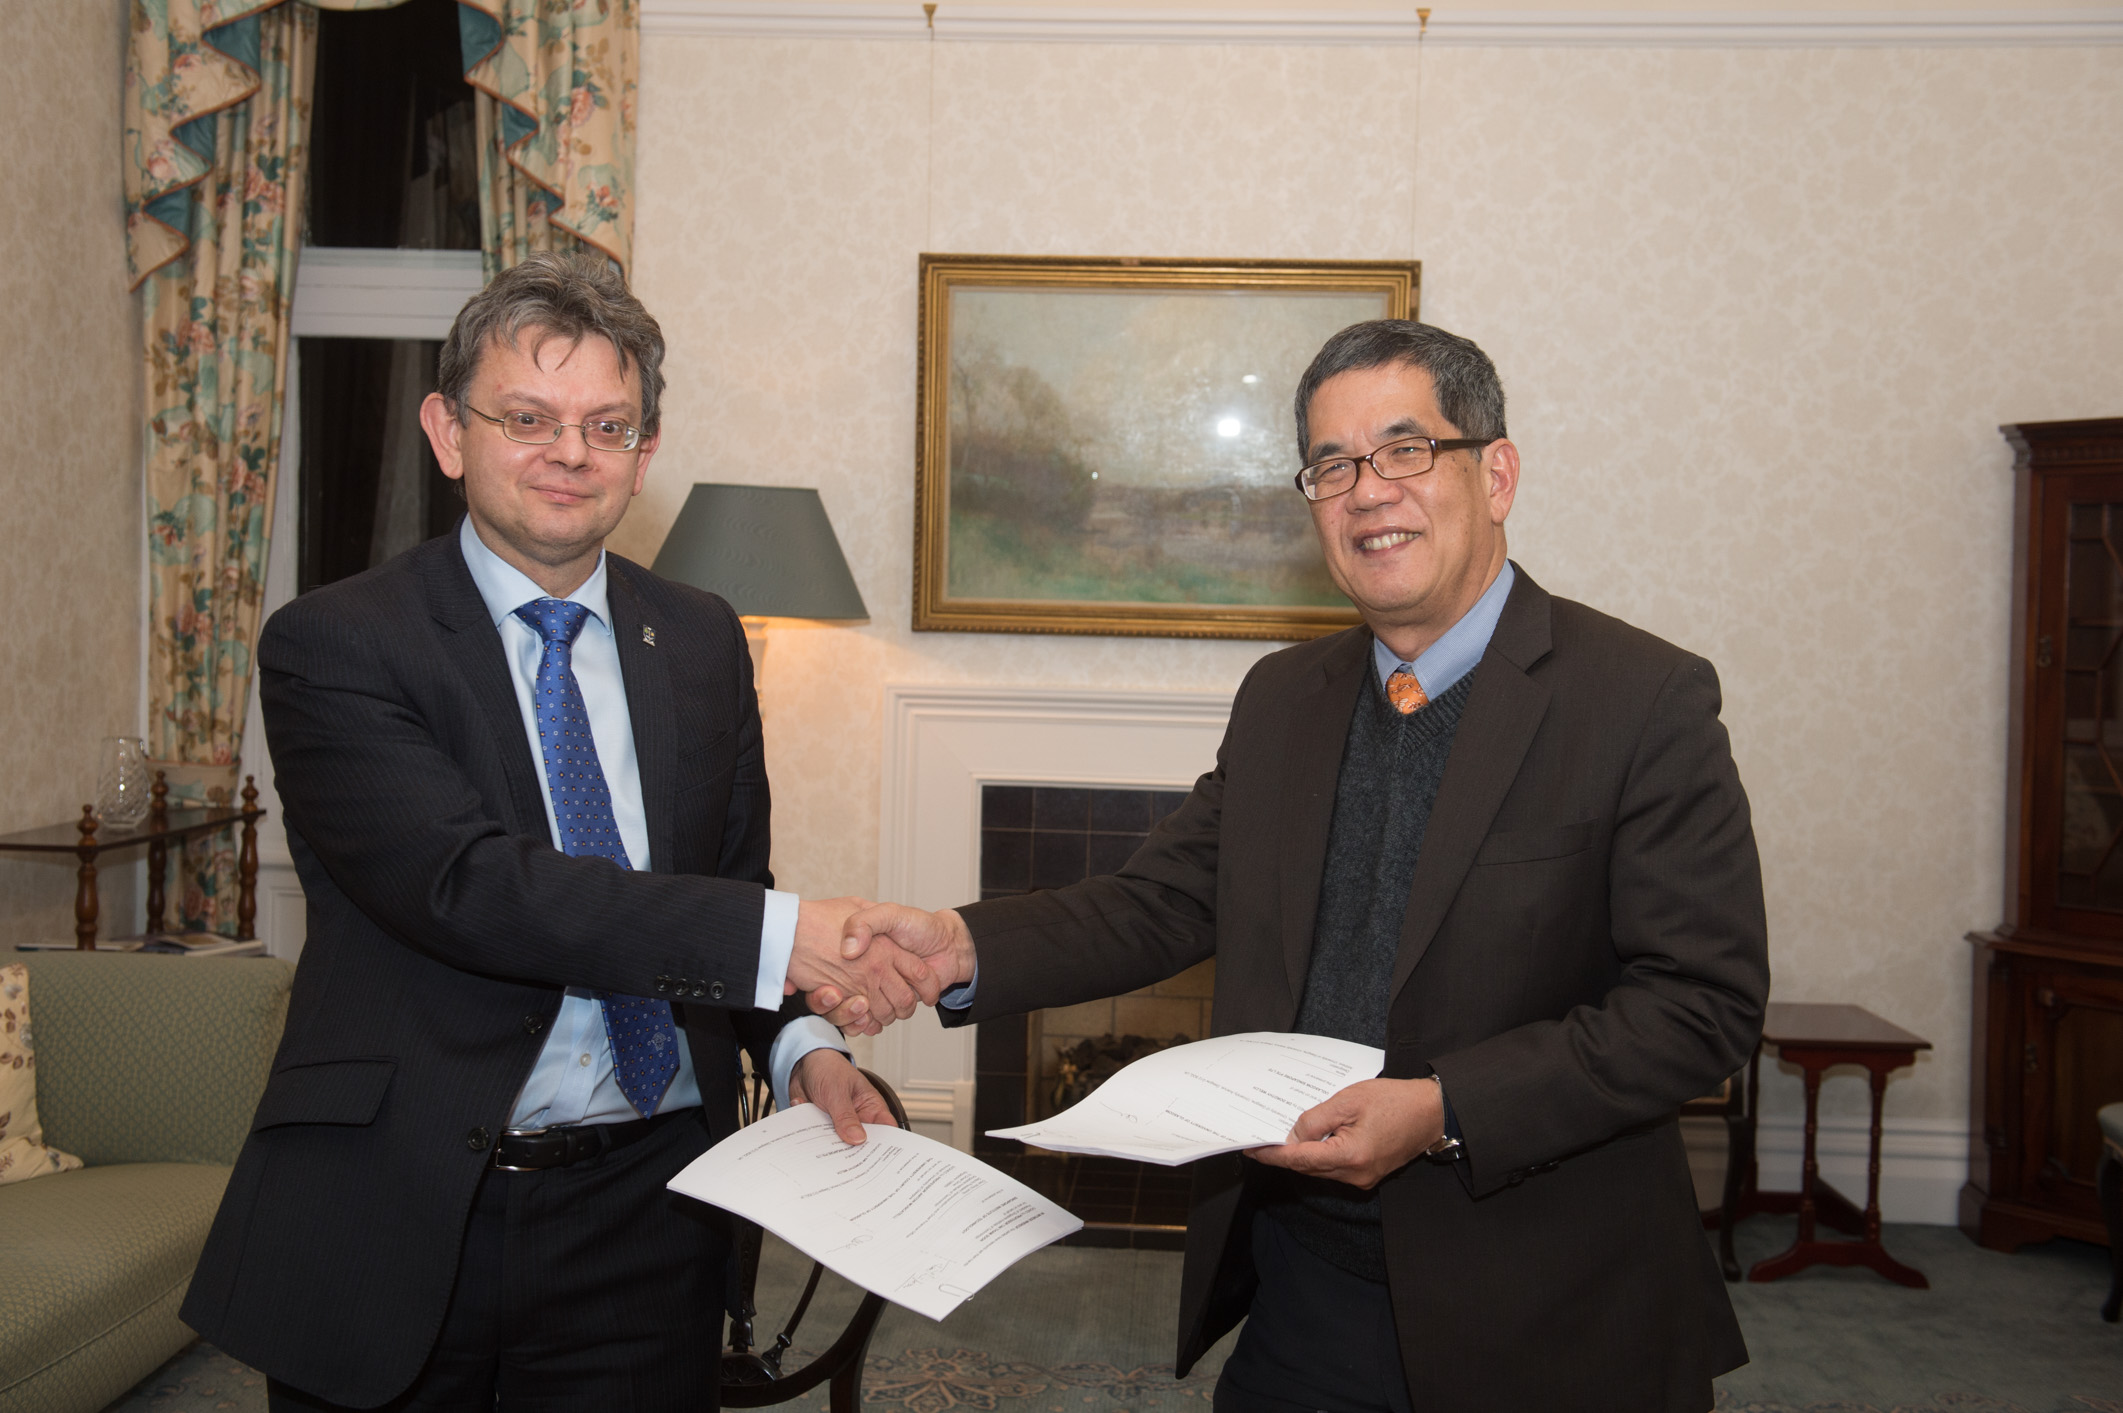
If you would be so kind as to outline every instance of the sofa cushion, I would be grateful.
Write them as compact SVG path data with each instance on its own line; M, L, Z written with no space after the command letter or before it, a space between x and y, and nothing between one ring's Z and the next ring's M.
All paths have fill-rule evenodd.
M175 1317L231 1170L206 1164L147 1163L92 1167L0 1189L0 1410L101 1408L193 1337Z
M233 1164L251 1124L280 1036L293 968L285 961L266 957L197 958L132 954L48 952L25 955L37 1003L40 1109L47 1139L90 1164L165 1162Z
M0 967L0 1185L82 1167L81 1159L45 1144L37 1111L35 1054L32 1033L27 969L19 963Z

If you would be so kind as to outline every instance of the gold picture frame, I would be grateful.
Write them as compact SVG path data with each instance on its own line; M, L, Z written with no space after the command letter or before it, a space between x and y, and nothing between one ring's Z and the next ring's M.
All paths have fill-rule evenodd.
M1420 262L1011 257L925 253L920 257L914 630L1303 640L1354 625L1358 615L1325 578L1305 501L1290 482L1298 466L1291 398L1304 367L1329 334L1366 317L1417 318Z

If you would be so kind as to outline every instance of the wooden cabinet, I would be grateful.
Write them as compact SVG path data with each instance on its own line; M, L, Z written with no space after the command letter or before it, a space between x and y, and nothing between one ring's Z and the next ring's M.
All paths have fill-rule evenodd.
M2123 1099L2123 418L2006 426L2016 456L2016 561L2008 832L2011 914L1994 933L1970 934L1975 953L1971 1176L1961 1200L1961 1224L1984 1245L2003 1250L2059 1235L2107 1243L2093 1185L2101 1145L2095 1115L2101 1105Z

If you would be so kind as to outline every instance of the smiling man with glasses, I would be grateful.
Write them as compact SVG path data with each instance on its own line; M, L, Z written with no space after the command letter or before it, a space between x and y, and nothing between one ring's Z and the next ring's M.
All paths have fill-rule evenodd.
M455 532L297 600L272 617L259 644L264 725L310 918L281 1048L181 1314L201 1335L268 1374L271 1408L695 1413L715 1407L728 1241L719 1213L666 1191L667 1180L737 1124L741 1044L782 1102L817 1102L849 1143L889 1115L832 1030L783 995L830 980L867 994L872 1015L911 1014L921 990L842 963L841 924L859 899L805 900L772 888L768 785L750 660L739 620L721 598L659 578L603 548L642 486L659 443L664 341L656 322L603 260L536 255L498 277L457 316L421 417L443 472L463 485L468 513Z
M1327 567L1364 626L1265 656L1240 685L1216 766L1114 876L935 913L884 905L854 915L848 951L886 937L930 959L948 1025L1097 999L1148 985L1215 957L1214 1033L1297 1031L1382 1047L1385 1071L1303 1114L1285 1144L1195 1164L1176 1363L1181 1374L1243 1319L1215 1392L1217 1413L1405 1413L1412 1409L1702 1413L1713 1406L1712 1380L1747 1354L1699 1219L1675 1110L1735 1073L1754 1048L1769 984L1757 850L1708 662L1589 608L1547 594L1507 558L1505 529L1521 476L1495 367L1469 340L1407 320L1346 328L1321 349L1296 390L1299 474ZM822 989L811 1000L840 1018L864 1011Z

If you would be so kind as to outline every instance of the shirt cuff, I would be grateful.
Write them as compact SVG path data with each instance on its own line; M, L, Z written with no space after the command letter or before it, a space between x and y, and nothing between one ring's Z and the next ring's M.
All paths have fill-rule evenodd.
M757 1009L778 1011L784 1002L783 990L792 956L798 917L799 897L794 893L765 889L758 972L753 1005Z
M806 1015L789 1020L777 1035L770 1048L768 1069L778 1111L789 1108L789 1083L792 1072L798 1061L815 1050L830 1048L852 1056L839 1031L820 1016Z
M974 1001L978 982L978 959L972 979L944 991L939 998L937 1005L955 1010L962 1010L970 1008Z

